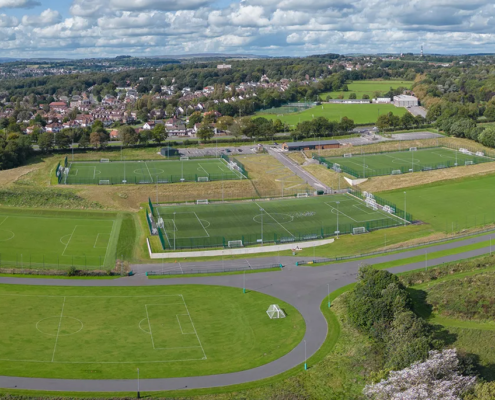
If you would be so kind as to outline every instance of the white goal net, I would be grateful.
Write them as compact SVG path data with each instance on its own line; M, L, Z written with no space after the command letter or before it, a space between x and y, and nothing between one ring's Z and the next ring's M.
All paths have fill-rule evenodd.
M209 181L209 177L198 177L197 181L200 182L207 182Z
M465 165L472 165L475 163L472 161L465 161Z
M384 205L382 209L383 211L388 213L393 214L395 213L395 210L391 207L388 205Z
M334 163L332 167L333 170L337 172L341 172L341 169L340 164Z
M485 156L484 152L480 151L478 151L477 153L476 151L476 156L483 157Z
M398 175L402 173L402 171L400 170L392 170L391 175Z
M309 194L307 193L297 193L297 198L300 198L309 197Z
M285 318L285 314L281 308L276 304L271 304L273 305L270 305L267 311L267 314L271 320L272 319Z
M355 227L357 228L353 228L353 235L362 234L367 233L367 231L365 227Z
M202 199L200 200L196 200L196 204L198 205L209 204L209 203L208 199Z
M110 180L99 180L99 185L109 185L111 184Z
M228 247L230 248L234 248L243 247L243 241L241 240L236 240L232 241L228 241Z
M409 148L409 151L417 151L418 150L417 147L413 147Z
M187 156L184 156L180 157L181 162L182 161L186 161L189 160L189 157Z
M102 158L101 160L100 158L100 163L106 163L110 162L110 160L106 158Z
M351 158L352 156L352 154L348 153L350 154L344 154L344 158Z

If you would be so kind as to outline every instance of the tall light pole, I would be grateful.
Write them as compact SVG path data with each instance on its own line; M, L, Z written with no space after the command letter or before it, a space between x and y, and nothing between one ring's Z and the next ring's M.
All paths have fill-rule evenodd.
M406 195L406 191L404 191L404 226L406 226L407 220L407 210Z
M304 340L304 361L305 359L304 364L304 370L307 370L307 357L306 344L306 340Z
M327 301L328 307L329 309L331 305L330 298L330 285L328 282L328 294Z
M263 238L263 215L264 209L262 208L260 208L261 214L261 245L263 246L264 239Z
M176 227L175 220L176 212L173 213L174 218L173 219L174 225L173 230L174 228L174 252L176 249Z
M339 206L340 202L338 201L336 202L337 206L337 232L336 230L337 236L337 240L339 237Z
M140 399L140 385L139 368L137 368L137 398Z

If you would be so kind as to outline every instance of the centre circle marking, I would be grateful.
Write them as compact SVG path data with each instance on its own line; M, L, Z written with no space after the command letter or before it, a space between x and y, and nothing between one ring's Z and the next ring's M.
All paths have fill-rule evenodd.
M293 222L294 218L294 217L288 214L278 213L271 213L268 215L264 213L265 214L259 214L254 217L253 218L254 221L261 224L261 219L263 215L263 223L264 224L283 224Z
M11 231L6 229L0 229L0 242L8 241L13 239L15 236L14 232Z
M153 176L157 175L164 174L165 171L163 169L155 168L147 168L143 170L145 171L139 169L133 170L134 174L139 175L149 175ZM149 169L149 173L148 171Z
M54 317L49 317L42 319L36 323L36 329L41 333L45 335L52 336L70 336L78 333L85 327L82 321L76 318L67 316L52 316ZM76 326L79 325L79 329L75 328L74 332L68 333L54 333L44 332L41 326L46 321L50 320L52 319L56 320L55 323L58 327L58 324L63 325L63 320L67 320L76 321Z

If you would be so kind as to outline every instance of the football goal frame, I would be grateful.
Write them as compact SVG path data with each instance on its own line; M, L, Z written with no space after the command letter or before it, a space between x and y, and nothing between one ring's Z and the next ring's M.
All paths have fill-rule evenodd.
M368 232L365 227L356 227L354 228L353 229L352 235L353 233L353 235L364 234Z
M416 151L419 149L416 147L411 147L410 146L409 151Z
M307 193L297 193L296 197L299 198L305 198L309 197L309 194Z
M400 170L392 170L391 173L391 175L398 175L402 174L402 171Z
M270 319L274 319L285 318L286 316L284 312L280 307L280 306L276 304L271 304L266 312Z
M345 154L343 155L345 159L346 158L351 158L353 155L350 153Z
M209 204L209 200L207 199L198 199L200 200L196 200L196 204L199 205L205 205Z
M99 183L97 184L102 185L111 185L111 181L109 180L99 180Z
M198 177L197 180L197 182L209 182L209 177Z
M100 161L100 163L108 163L111 161L107 158L101 158Z
M180 159L180 161L187 161L191 159L187 156L181 156Z
M465 161L465 166L470 165L474 165L474 161L470 160L469 161Z
M234 240L232 241L228 241L228 248L233 248L244 247L243 242L242 240Z

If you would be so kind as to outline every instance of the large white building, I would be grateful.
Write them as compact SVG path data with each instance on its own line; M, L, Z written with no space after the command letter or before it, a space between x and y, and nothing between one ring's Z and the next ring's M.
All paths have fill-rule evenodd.
M393 102L396 107L407 107L418 106L418 98L408 95L399 95L393 97Z

